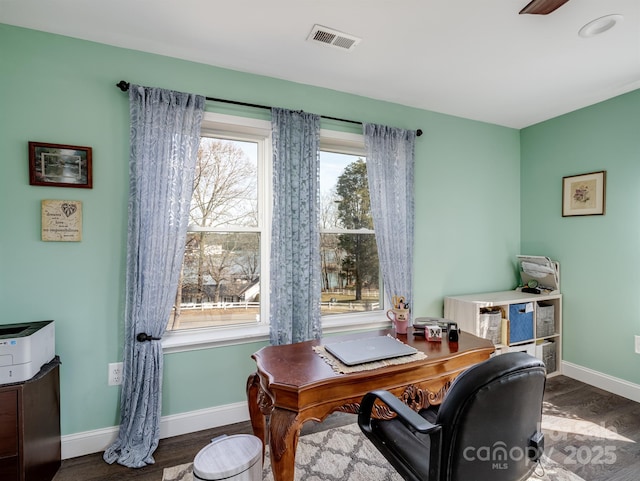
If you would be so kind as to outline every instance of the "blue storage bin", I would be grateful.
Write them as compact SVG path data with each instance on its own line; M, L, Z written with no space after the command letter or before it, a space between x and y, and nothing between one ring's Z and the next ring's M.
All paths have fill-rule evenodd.
M509 340L510 344L525 341L531 340L534 338L533 327L533 307L532 303L524 303L520 304L513 304L509 306L509 319L510 323L509 336Z

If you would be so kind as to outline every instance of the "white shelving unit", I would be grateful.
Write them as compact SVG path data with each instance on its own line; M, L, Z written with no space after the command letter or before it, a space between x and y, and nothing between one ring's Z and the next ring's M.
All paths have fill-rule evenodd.
M562 349L562 295L558 293L550 294L532 294L515 290L498 292L445 297L444 302L444 318L456 321L460 329L493 340L498 354L511 351L525 351L542 359L547 367L548 374L559 374L561 369Z

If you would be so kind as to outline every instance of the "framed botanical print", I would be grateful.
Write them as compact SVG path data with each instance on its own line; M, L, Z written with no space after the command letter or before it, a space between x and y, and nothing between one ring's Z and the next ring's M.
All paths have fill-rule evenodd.
M575 216L604 215L605 211L606 177L606 171L600 171L585 174L563 177L562 212L562 217Z

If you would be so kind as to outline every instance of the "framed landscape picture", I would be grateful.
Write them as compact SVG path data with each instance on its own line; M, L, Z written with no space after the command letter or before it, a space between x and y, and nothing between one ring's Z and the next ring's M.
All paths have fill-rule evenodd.
M605 211L606 175L606 171L600 171L579 175L563 177L563 192L562 217L575 216L604 215Z
M33 142L29 142L29 173L30 185L84 188L92 188L92 151L91 147L74 146L68 145Z

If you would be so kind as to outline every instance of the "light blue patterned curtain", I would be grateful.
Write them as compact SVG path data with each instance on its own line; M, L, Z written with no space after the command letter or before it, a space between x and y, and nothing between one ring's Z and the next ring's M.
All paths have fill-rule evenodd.
M174 301L183 258L202 118L205 100L202 96L131 85L129 90L130 100L130 180L125 313L124 366L121 399L121 423L117 440L104 452L103 459L109 463L117 462L128 467L140 467L154 463L153 454L158 445L163 364L163 354L160 340L164 333Z
M270 288L270 337L272 345L287 344L320 338L321 334L320 304L321 296L319 213L319 157L320 117L316 115L273 108L272 113L273 157L273 201Z
M363 124L365 143L367 154L367 171L372 212L379 256L387 300L390 301L393 296L404 296L411 308L413 304L413 254L414 232L414 160L415 132L401 129L371 124Z

